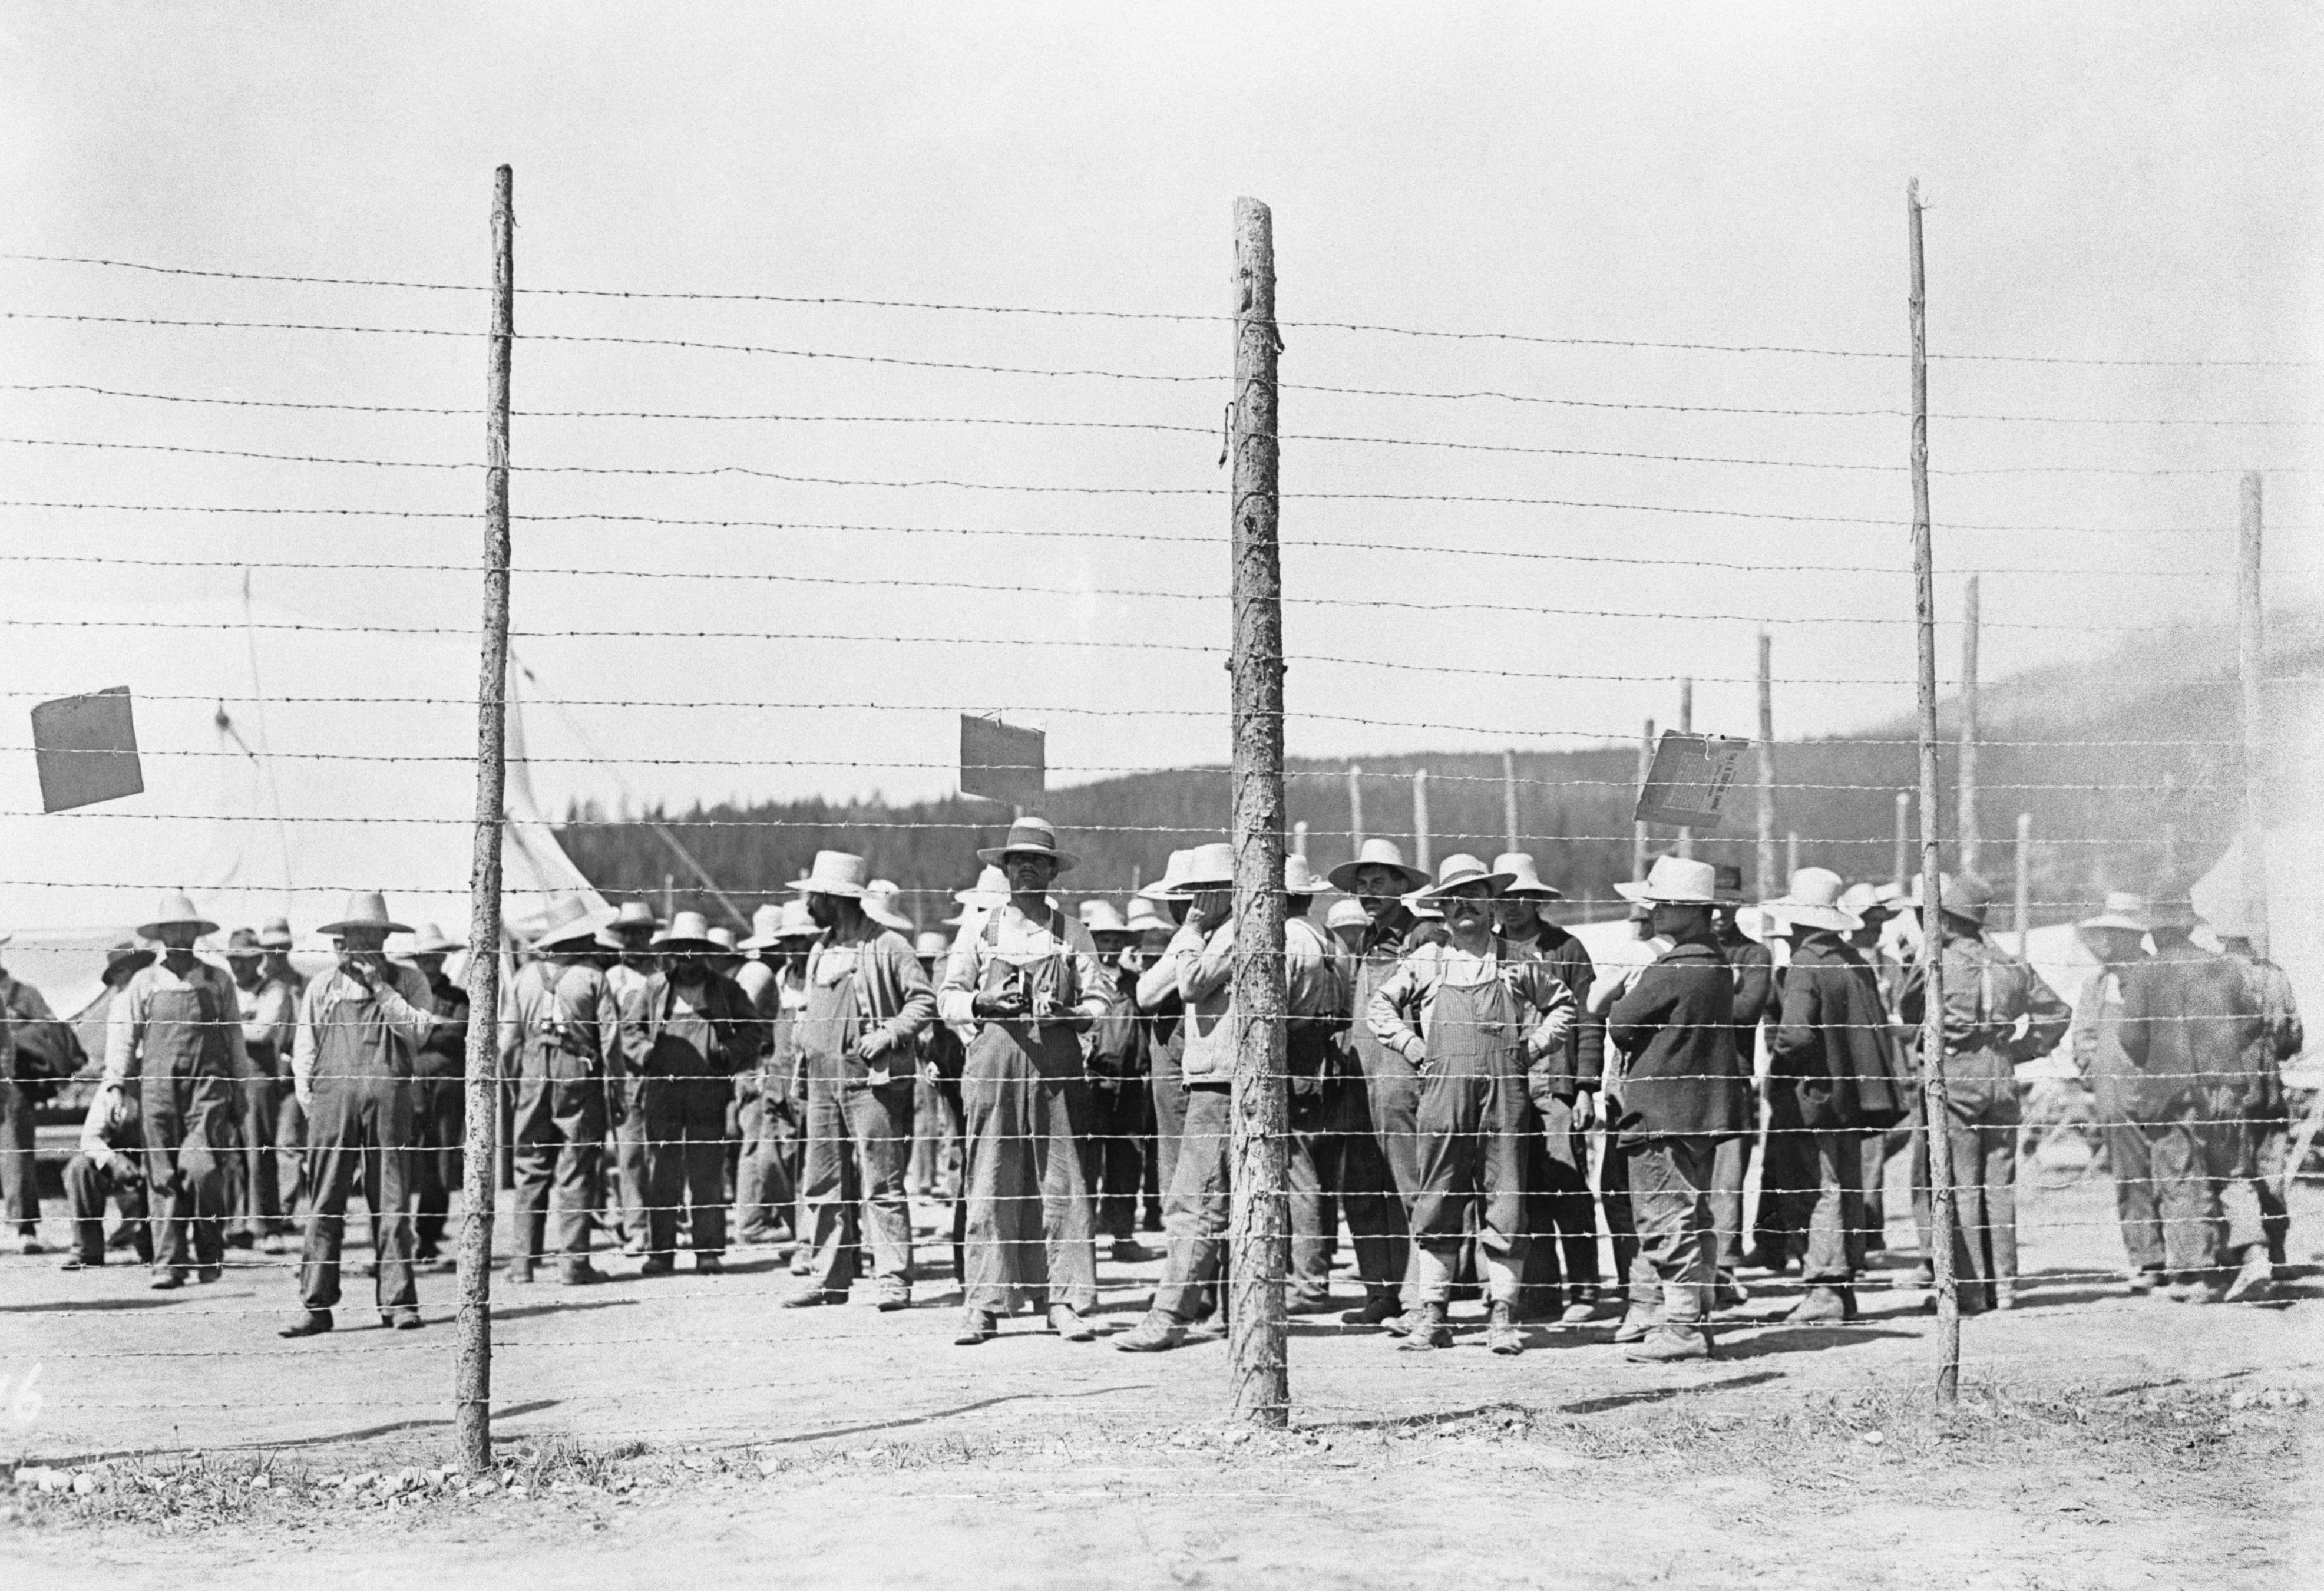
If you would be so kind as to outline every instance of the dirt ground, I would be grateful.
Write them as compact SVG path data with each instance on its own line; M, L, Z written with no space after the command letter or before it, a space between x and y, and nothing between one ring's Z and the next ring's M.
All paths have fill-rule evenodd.
M2030 1289L2017 1312L1967 1321L1961 1408L1940 1416L1928 1400L1931 1326L1914 1290L1871 1288L1860 1324L1806 1329L1775 1323L1797 1287L1770 1282L1726 1323L1716 1362L1676 1369L1627 1364L1599 1327L1533 1330L1522 1358L1490 1356L1473 1328L1448 1353L1403 1355L1384 1336L1304 1321L1294 1328L1292 1431L1252 1435L1226 1422L1226 1348L1213 1337L1158 1357L1056 1342L1020 1317L996 1343L956 1349L949 1281L925 1281L917 1309L774 1309L791 1284L770 1251L743 1251L727 1276L642 1281L621 1260L603 1288L496 1290L495 1425L504 1466L485 1488L447 1472L453 1278L422 1278L428 1330L390 1334L366 1310L342 1310L340 1332L295 1346L273 1339L294 1299L281 1262L238 1265L219 1283L157 1295L132 1265L68 1276L49 1258L0 1261L0 1457L23 1465L0 1503L0 1584L134 1586L254 1568L355 1587L435 1581L522 1588L600 1577L621 1586L703 1586L779 1574L835 1586L1368 1586L1447 1577L1462 1586L2250 1586L2313 1585L2324 1561L2324 1500L2310 1455L2324 1419L2324 1194L2301 1189L2292 1244L2302 1274L2269 1305L2201 1308L2124 1296L2107 1192L2088 1181L2029 1198L2022 1216ZM1157 1266L1103 1266L1107 1328L1134 1321Z

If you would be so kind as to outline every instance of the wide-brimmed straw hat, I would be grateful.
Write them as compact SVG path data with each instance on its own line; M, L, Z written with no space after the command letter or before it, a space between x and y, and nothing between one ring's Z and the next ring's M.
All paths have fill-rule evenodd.
M822 930L816 925L804 900L796 900L776 907L763 907L754 920L759 930L740 943L738 948L746 953L767 950L799 939L818 938Z
M964 906L980 907L1004 903L1011 893L1005 874L996 865L987 865L982 868L975 883L953 894L955 903Z
M1417 893L1423 900L1441 900L1454 892L1480 884L1485 885L1488 898L1499 896L1513 880L1513 874L1489 868L1478 857L1463 853L1456 853L1443 858L1439 865L1435 883Z
M1713 904L1718 902L1717 871L1711 864L1674 856L1663 856L1655 861L1645 882L1616 882L1612 887L1622 898L1641 904Z
M1193 854L1190 848L1171 851L1162 876L1136 892L1137 896L1150 902L1176 898L1182 893L1186 866Z
M1231 888L1234 883L1235 859L1232 846L1228 842L1217 841L1202 844L1190 849L1178 893L1189 894L1202 891Z
M2172 895L2153 902L2148 906L2146 916L2148 928L2189 930L2204 920L2191 901L2184 895Z
M1881 887L1865 881L1849 885L1837 902L1840 908L1858 917L1861 923L1869 924L1896 916L1895 910Z
M1546 900L1560 900L1564 898L1563 892L1540 878L1535 858L1528 853L1513 851L1497 855L1492 865L1494 872L1509 874L1512 881L1502 892L1504 896Z
M1284 892L1288 896L1312 896L1322 893L1330 887L1328 881L1315 874L1305 857L1295 852L1286 856Z
M349 894L341 919L321 926L318 931L325 936L340 937L351 930L365 930L386 933L410 932L409 926L394 921L389 914L383 894L379 892L356 892Z
M733 929L723 924L711 927L707 931L707 938L730 956L739 954L738 941Z
M197 937L217 932L219 925L203 915L184 893L175 893L163 896L154 917L136 929L138 938L158 940L163 930L194 928Z
M812 868L791 886L803 894L819 893L837 897L861 900L866 893L870 880L868 861L864 857L848 853L825 850L817 852Z
M867 918L882 927L908 935L917 930L917 924L900 907L901 887L890 880L873 880L866 886L862 899L863 910Z
M1015 820L1003 845L980 849L977 853L980 862L998 865L1012 854L1044 856L1055 862L1059 874L1072 869L1079 858L1060 847L1056 829L1046 819L1028 817Z
M123 940L108 948L106 953L106 966L102 977L106 984L112 985L118 979L124 979L153 961L156 954L151 948L139 945L134 940Z
M690 911L680 911L674 913L667 928L652 939L649 948L655 953L664 955L718 955L729 952L733 947L720 944L713 936L702 913Z
M1102 935L1127 937L1136 932L1111 901L1102 898L1090 898L1080 903L1080 916L1083 927L1094 938Z
M537 952L549 952L596 947L600 927L597 912L586 897L576 893L559 897L544 911L542 924L535 932L530 948Z
M650 937L661 925L651 908L643 900L631 900L622 903L612 919L604 925L604 931L611 939L627 939L641 935Z
M295 939L286 917L276 916L266 920L261 924L255 941L263 951L287 951L292 948Z
M782 920L783 908L776 902L764 902L753 911L751 935L740 942L738 948L746 952L765 948L772 945Z
M265 953L255 932L246 928L238 928L230 933L223 953L228 961L253 960L261 958Z
M449 937L434 922L423 922L415 932L412 944L405 948L404 953L410 956L446 955L466 949L466 941Z
M1130 897L1126 916L1126 926L1130 931L1141 934L1156 930L1176 933L1177 925L1161 911L1154 900L1140 894Z
M2110 892L2106 895L2101 912L2075 925L2080 930L2096 930L2109 929L2142 933L2147 930L2147 904L2144 897L2133 892Z
M1954 874L1939 873L1942 912L1983 926L1995 897L1991 884L1975 874ZM1917 910L1925 906L1924 875L1914 875L1909 895L1899 904Z
M1350 897L1334 902L1326 912L1325 925L1328 930L1336 930L1344 927L1368 927L1371 920L1370 913L1359 900Z
M1399 846L1390 839L1375 837L1364 840L1355 857L1331 869L1327 876L1333 887L1344 893L1356 893L1354 880L1358 872L1367 866L1378 865L1392 869L1402 877L1408 890L1425 887L1431 883L1425 871L1406 865Z
M1785 896L1764 902L1762 910L1792 925L1843 933L1854 933L1864 925L1861 918L1840 903L1847 888L1840 875L1828 868L1810 866L1794 872Z

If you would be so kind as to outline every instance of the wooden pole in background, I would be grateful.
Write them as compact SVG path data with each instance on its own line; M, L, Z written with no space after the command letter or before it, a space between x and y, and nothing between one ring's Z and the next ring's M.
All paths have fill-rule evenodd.
M1425 768L1416 770L1412 777L1414 841L1415 852L1414 865L1425 872L1432 870L1432 835L1428 799L1428 777Z
M1655 749L1655 721L1650 717L1646 720L1638 754L1635 797L1643 791L1650 775ZM1648 825L1643 821L1634 821L1633 828L1631 877L1633 882L1641 881L1646 876L1649 843Z
M484 570L467 982L471 1005L464 1087L463 1218L457 1256L460 1297L456 1348L456 1445L458 1464L470 1475L491 1473L491 1272L496 1195L503 823L505 809L505 741L512 549L509 502L510 414L513 333L512 171L505 164L496 170L492 219L494 261L487 373Z
M1229 1252L1229 1333L1234 1413L1261 1427L1286 1427L1289 1401L1286 1285L1290 1256L1287 1213L1284 851L1284 652L1278 537L1277 332L1270 211L1261 202L1243 197L1235 206L1236 275L1231 503L1234 931L1231 1007L1237 1042L1231 1096L1231 1209Z
M2018 954L2021 958L2030 957L2032 853L2033 813L2021 811L2016 820L2015 910L2015 923Z
M1949 1093L1942 1064L1943 1028L1941 883L1939 827L1939 757L1933 560L1928 482L1928 421L1923 215L1916 179L1908 185L1910 278L1913 535L1917 628L1922 901L1921 969L1924 999L1920 1044L1932 1199L1931 1253L1937 1301L1936 1392L1941 1404L1959 1400L1960 1313L1954 1260L1958 1221L1950 1152Z
M1304 860L1308 855L1309 825L1304 819L1294 823L1292 834L1292 853Z
M1775 875L1775 772L1772 695L1771 634L1763 628L1757 636L1757 786L1756 885L1759 900L1769 900L1781 893ZM1793 836L1793 849L1796 852L1796 835Z
M1975 575L1968 576L1964 587L1960 734L1960 746L1957 762L1957 858L1962 874L1978 874L1980 865L1981 835L1978 813L1978 744L1980 736L1979 656L1980 621L1979 578Z
M1364 772L1360 765L1351 763L1346 774L1350 815L1350 854L1351 857L1360 852L1365 837L1361 780Z
M1899 892L1908 888L1911 873L1910 845L1912 796L1909 791L1898 791L1895 798L1895 832L1893 881Z
M1514 749L1505 748L1502 754L1503 777L1504 816L1507 850L1513 853L1520 850L1519 835L1518 796Z
M1785 865L1784 878L1787 885L1790 876L1799 871L1801 865L1800 836L1796 830L1787 830L1785 837Z
M1680 693L1678 730L1682 735L1693 733L1693 680L1690 677L1683 677L1679 680ZM1676 846L1677 854L1683 857L1693 857L1693 832L1691 827L1681 826L1677 833Z
M2248 472L2242 478L2237 596L2238 643L2244 757L2242 867L2246 927L2255 955L2267 957L2270 925L2264 821L2267 763L2266 716L2264 692L2266 661L2262 581L2263 480L2259 472Z

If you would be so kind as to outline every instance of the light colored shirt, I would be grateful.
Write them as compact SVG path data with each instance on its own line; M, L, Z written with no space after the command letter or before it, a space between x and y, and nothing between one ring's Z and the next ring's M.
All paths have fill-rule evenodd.
M1479 988L1498 977L1521 1004L1539 1014L1525 1039L1529 1055L1536 1059L1563 1047L1577 1014L1574 1000L1553 968L1542 960L1496 954L1478 955L1447 943L1422 945L1407 955L1393 975L1375 992L1365 1018L1376 1040L1417 1065L1425 1059L1436 995L1443 987Z
M113 1096L101 1091L92 1096L84 1116L78 1143L79 1152L101 1168L121 1176L134 1176L138 1170L134 1161L114 1145L113 1139L117 1130L114 1125ZM134 1119L136 1106L132 1100L124 1106L131 1119Z
M236 984L237 1004L243 1020L244 1041L247 1050L265 1049L274 1057L277 1066L293 1045L298 1017L300 985L282 979L266 978L255 988L245 988Z
M312 979L300 997L291 1059L291 1073L297 1097L303 1104L309 1103L321 1031L338 1018L336 1009L343 1003L357 1004L374 998L392 1038L404 1046L405 1068L435 1024L425 977L414 967L390 962L378 978L375 995L337 967Z
M141 1065L152 999L156 993L184 991L206 986L216 992L218 1011L239 1014L238 993L228 971L209 963L195 960L181 976L162 960L158 960L138 970L115 994L108 1012L104 1079L106 1087L122 1086ZM246 1079L259 1075L248 1059L239 1021L228 1021L223 1029L231 1074Z
M1110 973L1100 965L1089 933L1079 922L1058 912L1046 921L1028 919L1012 902L997 910L998 927L989 939L982 924L973 936L964 929L947 959L938 994L938 1015L947 1023L972 1028L978 1022L973 1005L988 965L996 961L1023 966L1063 954L1070 963L1074 1000L1071 1009L1056 1013L1051 1020L1063 1020L1078 1015L1093 1022L1105 1013ZM1051 920L1064 927L1062 938L1051 930Z

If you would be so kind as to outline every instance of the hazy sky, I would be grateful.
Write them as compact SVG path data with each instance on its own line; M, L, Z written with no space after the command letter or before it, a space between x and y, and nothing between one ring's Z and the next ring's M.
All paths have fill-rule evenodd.
M2273 601L2309 599L2323 389L2314 365L2054 364L1959 358L2307 362L2319 351L2318 23L2310 6L1406 6L932 7L135 5L5 6L4 248L214 270L476 284L488 281L491 169L515 167L520 285L1125 311L1187 319L1007 315L842 304L524 296L515 384L519 649L547 698L738 706L535 709L530 726L544 763L544 799L942 792L962 708L1047 722L1055 780L1225 756L1226 523L1220 458L1234 197L1273 205L1285 330L1283 508L1295 754L1572 744L1675 714L1674 675L1699 675L1698 724L1748 734L1754 630L1773 624L1784 733L1845 729L1910 708L1904 180L1927 197L1935 513L1948 616L1963 571L1984 569L1988 671L2110 644L2108 628L2226 615L2238 469L2267 467ZM165 632L9 630L11 713L45 694L130 682L155 746L193 743L214 695L249 695L253 645L268 694L437 696L443 704L274 715L272 749L327 754L354 730L438 756L471 747L486 301L482 293L244 282L0 260L10 312L439 328L453 337L0 321L5 379L193 398L453 409L392 415L0 389L8 437L398 461L424 468L6 443L7 497L48 502L406 511L427 518L0 509L5 551L146 563L6 563L9 620L237 613L245 564L261 622L452 632L283 651L279 632L183 649ZM548 334L720 343L889 360L550 340ZM1429 338L1323 327L1325 320L1554 340ZM1806 347L1868 356L1676 349L1638 343ZM553 417L571 409L719 415L715 421ZM417 573L266 565L438 564Z

